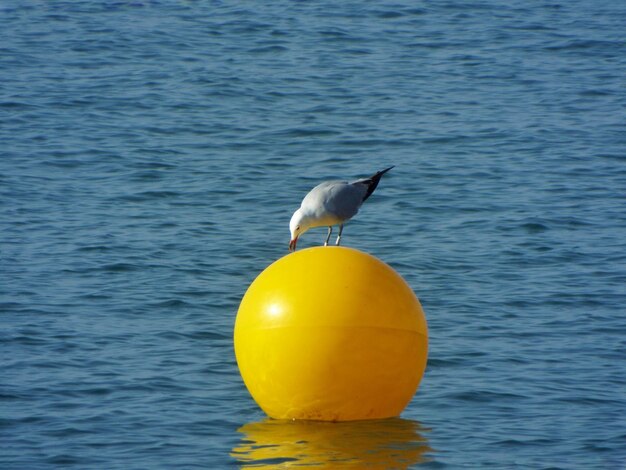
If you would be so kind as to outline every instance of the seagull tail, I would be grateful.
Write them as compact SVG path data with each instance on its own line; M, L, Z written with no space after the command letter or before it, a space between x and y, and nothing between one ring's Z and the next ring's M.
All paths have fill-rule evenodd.
M394 165L383 170L378 172L369 178L361 180L357 182L367 185L367 191L363 198L363 202L369 198L369 197L374 191L377 187L383 175L394 167Z

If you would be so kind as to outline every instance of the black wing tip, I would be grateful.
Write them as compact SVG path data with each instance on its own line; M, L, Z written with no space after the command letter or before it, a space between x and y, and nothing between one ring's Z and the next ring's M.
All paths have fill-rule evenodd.
M383 175L390 170L396 166L394 165L378 172L367 180L364 180L368 183L368 188L363 200L364 201L369 198L369 197L374 191L378 185L379 182Z
M383 170L379 171L368 179L372 180L380 180L380 179L385 173L389 171L395 167L395 165L393 165Z

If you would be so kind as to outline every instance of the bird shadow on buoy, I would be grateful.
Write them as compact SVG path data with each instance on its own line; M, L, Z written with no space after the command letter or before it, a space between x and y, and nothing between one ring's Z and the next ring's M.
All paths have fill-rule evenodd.
M433 450L424 434L429 431L416 421L400 418L376 420L336 422L276 420L268 418L262 421L248 423L237 430L243 435L240 441L232 450L231 455L241 467L268 468L279 468L295 466L313 466L320 468L350 467L355 468L408 468L412 465L432 461Z

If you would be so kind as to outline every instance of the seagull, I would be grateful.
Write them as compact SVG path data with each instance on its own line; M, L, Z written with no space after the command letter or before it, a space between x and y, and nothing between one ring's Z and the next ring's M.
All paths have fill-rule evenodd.
M339 224L339 233L336 241L336 245L340 244L344 223L356 215L361 205L374 192L383 174L395 167L392 166L381 171L368 178L359 179L353 182L341 181L325 181L313 188L303 199L300 208L295 211L290 221L291 239L289 245L289 251L295 251L298 238L311 227L328 226L328 234L324 246L327 246L332 233L332 226Z

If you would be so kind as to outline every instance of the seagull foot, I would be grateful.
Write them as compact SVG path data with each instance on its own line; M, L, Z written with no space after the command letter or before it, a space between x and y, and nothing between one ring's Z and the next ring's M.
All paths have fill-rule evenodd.
M339 232L336 241L336 246L339 246L342 234L343 228L343 224L340 224Z

